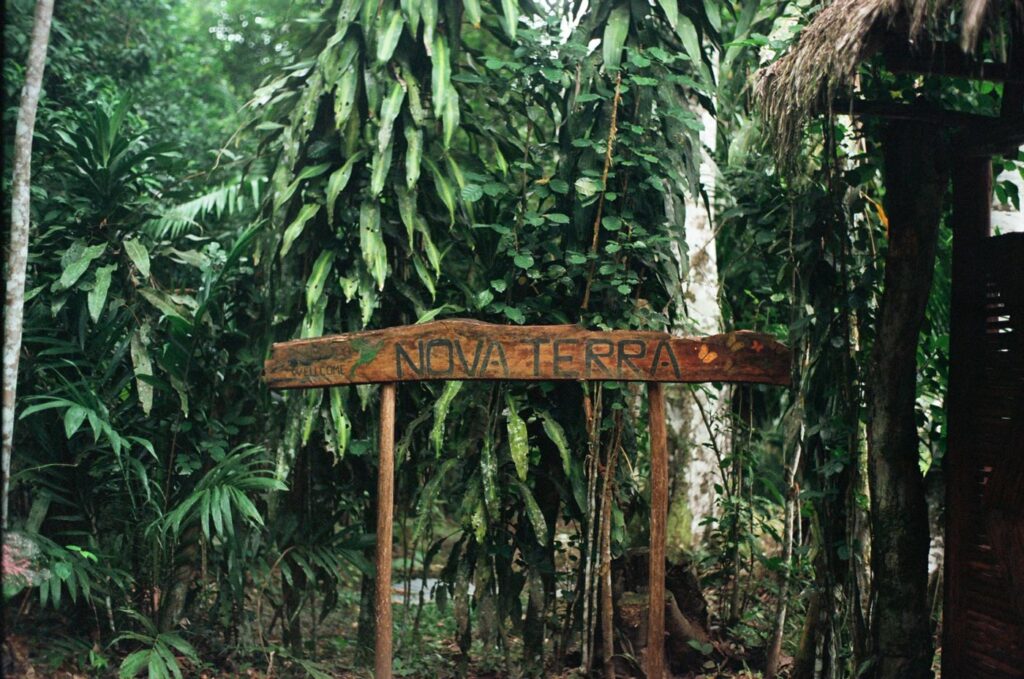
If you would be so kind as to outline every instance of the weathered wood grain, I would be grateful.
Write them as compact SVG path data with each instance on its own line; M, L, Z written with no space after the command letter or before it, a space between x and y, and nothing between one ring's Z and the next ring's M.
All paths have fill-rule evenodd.
M375 591L375 679L392 679L392 666L393 627L392 620L392 559L394 488L394 444L396 387L393 383L383 384L381 390L377 508Z
M661 383L653 383L648 386L650 449L650 498L649 589L648 629L646 675L647 679L665 679L665 576L668 500L668 467L667 434L664 388Z
M573 325L529 326L503 326L468 320L446 320L427 323L274 344L263 372L269 387L278 389L322 387L347 384L440 380L611 380L657 382L741 382L786 385L790 378L790 350L768 335L741 331L699 338L677 338L664 333L644 331L589 331Z

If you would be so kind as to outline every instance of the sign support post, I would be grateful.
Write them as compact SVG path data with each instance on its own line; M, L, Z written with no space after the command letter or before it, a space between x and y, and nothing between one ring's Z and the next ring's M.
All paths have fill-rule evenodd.
M375 598L375 678L380 679L392 679L392 593L394 478L394 448L396 383L386 383L381 386L378 483L377 496Z
M392 556L394 489L395 400L397 382L434 380L609 381L648 382L651 480L651 494L647 679L665 678L664 638L665 630L665 564L668 499L668 462L664 383L737 382L782 385L790 383L790 351L768 335L742 331L700 338L677 338L664 333L644 331L589 331L577 326L501 326L466 320L448 320L274 344L263 369L269 387L287 389L319 388L350 384L381 384L375 596L376 613L375 674L377 679L392 678Z
M650 505L648 638L647 645L647 677L661 679L664 675L665 585L666 530L668 507L668 459L664 389L663 384L654 382L648 385L650 460Z

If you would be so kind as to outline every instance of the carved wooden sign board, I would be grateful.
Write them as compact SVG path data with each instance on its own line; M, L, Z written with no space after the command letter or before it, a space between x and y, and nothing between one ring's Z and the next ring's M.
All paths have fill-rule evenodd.
M382 383L379 457L376 576L376 678L391 678L391 586L395 395L395 383L431 380L501 380L648 381L651 461L650 595L647 656L647 677L664 677L664 566L668 463L662 382L736 382L787 385L790 379L790 351L768 335L742 331L700 338L677 338L665 333L641 331L589 331L573 325L533 326L502 326L467 320L449 320L274 344L263 371L268 387L279 389L318 388L350 384Z
M275 344L265 366L265 377L270 388L309 388L350 384L437 380L555 380L677 382L735 382L787 384L789 380L789 351L769 336L747 332L737 332L702 338L676 338L665 333L636 331L588 331L572 325L538 326L504 326L457 319Z

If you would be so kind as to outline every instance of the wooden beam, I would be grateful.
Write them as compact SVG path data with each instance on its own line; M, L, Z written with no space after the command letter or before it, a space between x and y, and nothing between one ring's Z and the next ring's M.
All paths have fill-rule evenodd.
M833 111L840 114L868 116L897 121L912 121L949 127L954 137L954 145L964 157L988 157L994 155L1009 154L1016 155L1017 148L1024 144L1024 115L996 117L943 109L920 102L906 103L840 98L833 101Z
M647 654L647 679L661 679L665 676L664 657L665 622L665 581L666 535L668 504L668 460L664 386L659 383L650 383L648 387L649 424L650 436L650 487L651 491L649 569L649 598Z
M391 383L382 384L380 392L379 466L378 473L376 539L375 606L375 679L392 679L392 562L394 486L394 446L396 385Z
M263 372L269 387L281 389L321 387L349 384L436 380L587 380L669 382L742 382L787 385L790 378L790 355L788 349L768 335L742 331L700 338L676 338L665 333L644 331L589 331L573 325L533 326L503 326L464 320L450 320L274 344Z
M1024 82L1024 74L1009 69L1007 63L982 61L966 53L957 44L938 41L925 41L920 44L910 44L905 36L888 36L883 49L883 54L886 68L895 73L913 74L998 82Z

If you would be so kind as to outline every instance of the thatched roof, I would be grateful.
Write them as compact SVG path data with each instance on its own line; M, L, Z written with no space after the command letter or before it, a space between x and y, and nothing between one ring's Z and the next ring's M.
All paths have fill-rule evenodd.
M958 11L962 49L972 52L986 26L998 25L1005 12L1016 12L1018 17L1024 16L1024 0L836 0L821 11L801 33L796 43L787 54L758 72L755 91L768 132L781 157L797 150L803 126L808 117L833 101L838 90L851 84L860 64L882 46L884 32L898 29L911 41L922 37L934 27L950 19L952 11Z

